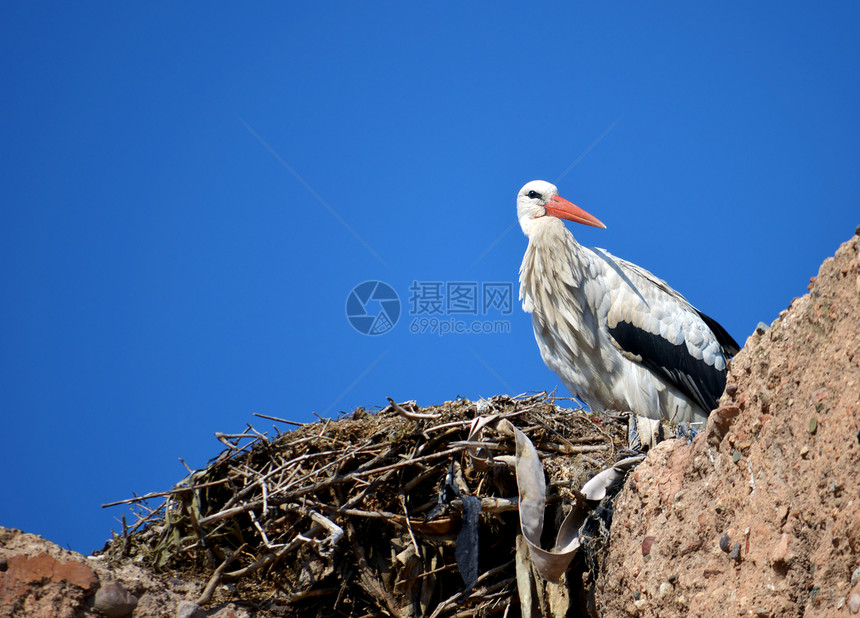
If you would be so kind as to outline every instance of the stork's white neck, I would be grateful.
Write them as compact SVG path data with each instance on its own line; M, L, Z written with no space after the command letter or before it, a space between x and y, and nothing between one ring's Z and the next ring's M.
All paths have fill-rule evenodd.
M560 239L567 238L574 241L573 236L567 228L562 220L552 216L544 216L535 218L522 217L518 220L524 233L529 239L529 244L539 246L550 246L560 242Z

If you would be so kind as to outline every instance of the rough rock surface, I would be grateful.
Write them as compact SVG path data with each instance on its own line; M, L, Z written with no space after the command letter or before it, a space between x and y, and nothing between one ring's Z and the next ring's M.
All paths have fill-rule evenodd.
M796 299L769 328L759 328L731 364L727 389L706 428L689 444L676 440L661 443L630 477L617 500L609 550L604 557L595 600L597 613L608 618L623 616L717 616L853 616L860 611L860 372L860 237L855 236L823 263L806 296Z
M151 618L177 615L180 606L199 595L205 582L185 582L157 576L133 564L127 564L118 569L109 569L103 566L100 560L66 550L35 535L0 527L0 618L24 616L48 616L60 618L119 617ZM194 615L222 618L241 618L251 615L249 611L228 603Z

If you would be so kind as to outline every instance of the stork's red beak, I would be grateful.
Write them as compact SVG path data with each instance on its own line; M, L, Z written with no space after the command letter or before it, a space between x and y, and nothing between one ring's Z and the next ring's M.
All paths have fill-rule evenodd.
M545 206L547 215L569 220L579 223L605 229L607 226L598 219L569 201L555 194Z

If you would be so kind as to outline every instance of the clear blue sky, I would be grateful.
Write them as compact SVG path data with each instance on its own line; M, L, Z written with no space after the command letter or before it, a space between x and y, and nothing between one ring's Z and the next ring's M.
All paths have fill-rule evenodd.
M123 510L99 504L170 487L186 474L178 457L199 468L222 450L212 433L271 428L254 411L299 421L386 404L386 397L429 405L452 399L556 388L560 381L541 362L529 322L516 300L510 314L495 306L470 316L469 291L488 283L515 284L526 241L515 222L515 194L530 179L557 181L561 194L604 221L609 229L573 228L581 243L599 246L654 271L721 323L742 343L760 321L770 323L860 222L860 44L858 3L560 3L527 9L508 3L275 3L241 7L224 3L5 3L0 8L0 184L0 290L2 446L0 450L0 525L21 528L85 553L103 545ZM347 297L354 286L369 279L385 281L402 301L399 321L389 333L361 335L346 318ZM440 335L409 332L421 317L500 323L507 333ZM432 283L454 283L459 296L439 314L414 312L431 308Z

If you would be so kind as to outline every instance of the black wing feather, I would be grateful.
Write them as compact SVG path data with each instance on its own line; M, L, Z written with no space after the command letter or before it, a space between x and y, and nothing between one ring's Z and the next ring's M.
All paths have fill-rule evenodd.
M713 366L689 354L685 343L675 345L659 335L652 334L627 322L620 322L608 331L622 349L641 358L641 364L663 378L696 403L708 413L717 407L717 402L725 387L726 379L726 371L717 369ZM738 344L719 326L721 332L736 348ZM703 316L708 326L717 322ZM715 334L722 345L721 334L715 330Z
M729 357L733 356L739 352L740 347L736 341L729 334L717 321L700 311L696 310L697 313L715 335L719 344L724 354Z

